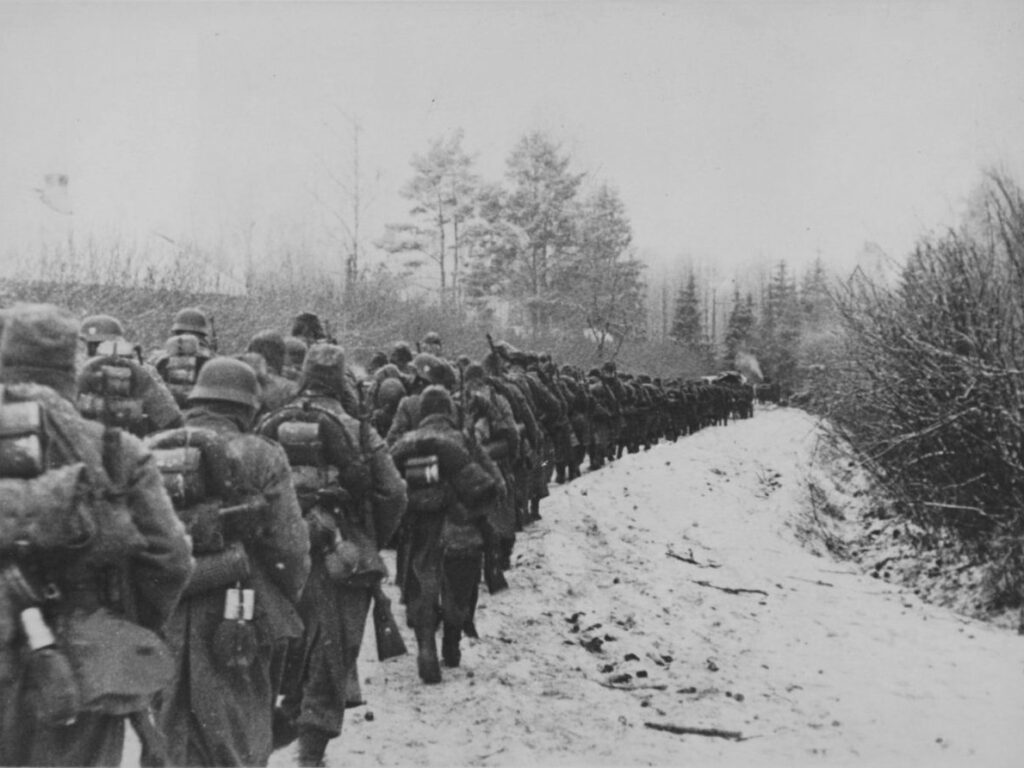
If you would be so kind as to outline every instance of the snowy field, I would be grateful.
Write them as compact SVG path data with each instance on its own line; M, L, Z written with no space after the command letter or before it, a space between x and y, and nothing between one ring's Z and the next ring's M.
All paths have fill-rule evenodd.
M800 541L811 476L821 485L822 468L810 466L817 434L812 418L797 410L776 409L623 459L568 485L555 487L541 508L544 519L519 536L509 579L512 589L493 597L483 593L477 623L482 639L465 641L462 668L444 671L443 684L425 687L417 677L414 654L378 664L369 630L359 671L368 705L349 711L341 738L330 743L328 766L419 766L676 765L719 766L886 765L1024 766L1024 637L923 603L912 593L860 573L856 566L813 555ZM295 765L294 746L274 755L273 766ZM679 735L648 725L706 730ZM405 629L408 648L416 649L412 632ZM396 598L396 615L404 630L404 616Z

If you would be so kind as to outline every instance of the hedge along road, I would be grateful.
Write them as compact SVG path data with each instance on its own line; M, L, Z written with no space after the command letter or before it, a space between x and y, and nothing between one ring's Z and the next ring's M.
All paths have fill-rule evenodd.
M342 737L330 743L327 765L771 765L861 764L1018 766L1024 758L1024 638L923 603L911 593L862 574L855 565L810 554L797 531L808 507L807 478L826 478L834 495L853 497L858 479L811 463L817 432L813 419L798 410L776 409L642 452L552 491L542 506L543 519L518 537L508 592L481 596L478 641L465 641L462 668L445 670L442 685L424 686L417 677L414 655L378 663L370 626L359 665L367 706L348 711ZM295 765L297 753L291 747L274 754L272 766ZM404 626L403 609L395 599L396 616ZM416 643L403 626L409 648Z

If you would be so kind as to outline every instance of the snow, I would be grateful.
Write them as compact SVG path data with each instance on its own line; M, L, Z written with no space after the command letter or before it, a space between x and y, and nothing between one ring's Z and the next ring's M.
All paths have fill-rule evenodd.
M463 666L445 670L441 685L424 686L417 677L414 654L378 664L369 629L359 667L368 706L348 711L342 736L328 746L328 766L767 765L1024 765L1024 640L1013 632L924 603L910 591L873 578L853 563L837 561L808 533L822 520L812 512L811 488L835 510L862 500L866 481L855 472L816 462L819 430L812 416L782 407L633 455L553 491L540 510L544 518L519 536L507 591L491 597L483 590L477 621L481 640L463 640ZM645 722L740 732L741 740L653 731ZM295 765L293 746L274 754L272 766ZM416 645L396 598L393 605L411 651Z

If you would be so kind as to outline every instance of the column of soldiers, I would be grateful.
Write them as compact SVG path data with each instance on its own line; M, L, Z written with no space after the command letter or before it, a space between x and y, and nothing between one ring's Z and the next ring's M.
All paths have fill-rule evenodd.
M407 652L381 584L388 574L380 550L395 549L396 581L416 643L416 669L424 684L440 683L443 668L460 666L462 638L477 638L475 615L481 582L493 594L505 589L517 533L537 520L551 483L566 483L623 456L753 412L749 388L733 382L670 381L618 372L612 361L586 372L490 338L483 358L447 357L438 333L426 334L416 349L401 341L374 355L366 373L357 372L315 313L299 313L288 335L262 329L237 356L218 355L213 324L203 311L189 307L175 314L167 343L147 356L129 340L119 319L99 314L78 324L56 306L24 304L0 314L0 765L119 765L127 719L141 737L144 765L266 765L273 750L297 741L300 765L322 765L328 743L340 735L346 709L364 703L357 666L366 623L371 613L381 659Z

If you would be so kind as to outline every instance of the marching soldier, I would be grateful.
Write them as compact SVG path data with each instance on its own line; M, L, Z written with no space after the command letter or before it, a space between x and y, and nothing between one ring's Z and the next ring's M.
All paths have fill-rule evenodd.
M273 662L289 639L301 637L302 624L295 607L310 570L308 535L299 508L284 450L251 432L258 406L256 377L249 365L227 357L212 359L202 370L189 399L184 429L160 433L148 438L169 486L173 488L177 510L190 529L197 566L184 598L169 623L167 635L176 655L176 675L162 697L159 722L167 737L171 764L194 766L265 766L272 751L272 713L278 690Z
M157 636L177 602L191 571L188 540L164 490L161 477L148 451L134 436L82 418L74 409L77 322L51 305L21 305L2 314L0 341L0 442L18 440L19 451L0 450L0 578L0 765L120 765L127 717L145 737L156 733L147 716L151 698L166 684L174 670L169 650ZM69 492L74 497L117 499L115 504L60 505ZM144 753L158 761L153 739L143 738Z
M405 487L382 440L367 422L359 422L342 407L347 385L344 351L336 345L316 344L307 355L298 398L261 420L260 432L282 444L290 462L311 542L312 573L300 607L305 626L302 645L290 655L277 730L289 730L289 722L297 729L300 765L321 765L328 741L340 735L346 705L363 704L358 685L357 661L371 603L387 570L378 550L391 539L406 509Z
M467 438L458 428L456 411L449 393L442 386L432 385L419 398L419 422L416 428L402 435L392 448L392 454L409 487L409 511L403 544L407 549L407 564L403 570L401 583L408 625L414 630L418 645L417 666L421 681L429 684L441 682L441 670L437 654L436 633L443 616L445 628L444 659L449 666L457 666L460 660L459 644L462 630L470 618L472 595L468 593L479 580L479 558L458 564L450 559L446 570L445 551L455 549L465 553L482 550L483 540L478 528L487 508L501 493L500 480L475 460Z
M142 363L139 347L127 341L120 321L108 315L99 315L86 318L80 327L79 338L84 344L89 357L79 368L77 408L87 418L102 422L108 426L122 428L140 437L161 430L179 426L182 421L181 412L172 394L154 368Z

